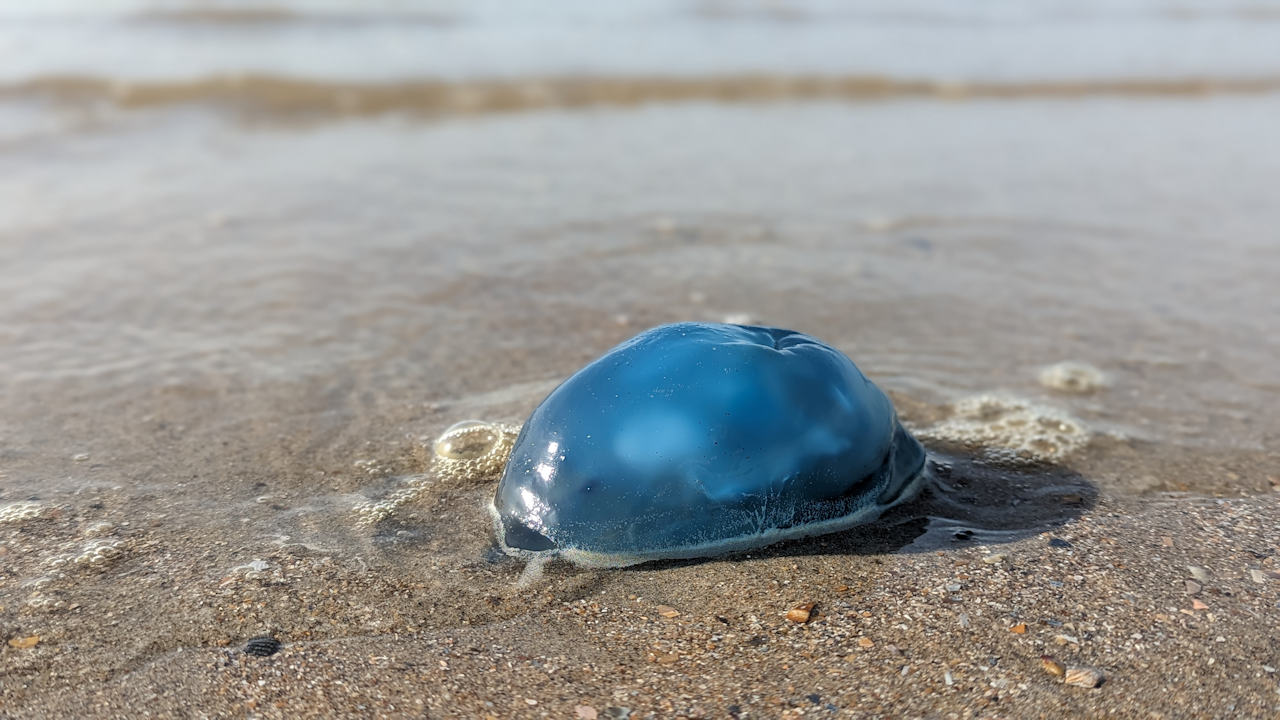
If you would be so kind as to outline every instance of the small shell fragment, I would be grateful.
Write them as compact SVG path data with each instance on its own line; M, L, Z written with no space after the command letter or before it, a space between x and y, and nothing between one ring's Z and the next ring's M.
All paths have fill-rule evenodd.
M28 649L34 647L39 643L41 638L37 635L22 637L15 637L8 640L8 646L19 649Z
M1061 678L1066 674L1066 667L1051 656L1043 655L1041 659L1042 666L1045 671L1052 676Z
M659 615L668 619L677 617L681 615L679 611L673 607L666 605L659 605L656 609Z
M1100 671L1096 669L1087 667L1072 667L1066 669L1063 678L1064 683L1070 685L1087 688L1096 688L1100 686L1105 679L1105 675Z
M786 619L792 622L803 624L810 620L812 611L817 604L810 602L797 605L786 612Z
M244 652L249 655L264 657L275 654L280 649L281 645L280 641L268 635L254 637L248 640L245 645Z

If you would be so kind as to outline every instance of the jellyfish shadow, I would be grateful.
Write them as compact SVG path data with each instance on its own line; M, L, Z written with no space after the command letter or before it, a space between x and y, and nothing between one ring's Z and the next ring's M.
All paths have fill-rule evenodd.
M981 545L1005 544L1044 533L1076 519L1096 505L1099 493L1097 487L1077 472L1063 466L1046 462L1006 462L958 450L929 448L921 491L914 499L890 509L874 521L838 532L801 538L749 550L699 558L652 560L616 569L649 571L737 559L828 555L865 556L898 553L923 553ZM495 542L485 554L482 563L519 565L521 561L504 554ZM581 571L558 561L550 571L551 575Z
M839 532L781 542L767 547L713 557L682 560L658 560L631 567L649 569L687 566L713 561L754 558L825 555L880 555L894 553L923 553L969 546L1009 543L1046 532L1072 521L1096 505L1099 493L1095 485L1071 469L1048 462L1007 464L959 451L929 451L923 486L917 497L884 513L875 521Z

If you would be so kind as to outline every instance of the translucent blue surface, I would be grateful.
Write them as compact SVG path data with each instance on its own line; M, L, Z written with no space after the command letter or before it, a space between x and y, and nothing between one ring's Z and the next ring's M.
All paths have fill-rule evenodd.
M783 329L706 323L680 323L653 328L619 345L565 381L537 407L519 435L493 502L501 541L507 549L616 557L619 562L656 558L693 557L764 545L784 538L831 531L869 520L913 492L924 461L923 449L900 426L890 401L844 354L806 335Z

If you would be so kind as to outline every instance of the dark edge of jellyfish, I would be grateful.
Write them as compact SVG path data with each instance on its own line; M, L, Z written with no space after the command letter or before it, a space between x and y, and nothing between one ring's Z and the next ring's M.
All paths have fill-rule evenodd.
M501 518L502 530L502 542L508 546L520 550L539 552L558 549L556 544L549 538L510 516L505 516Z
M844 532L851 528L873 522L889 509L913 499L926 484L928 472L922 452L918 457L921 464L918 470L910 475L908 481L900 484L899 493L889 504L876 503L858 508L849 513L789 527L770 528L766 531L741 535L703 544L626 552L603 552L555 546L554 542L515 519L501 514L492 502L489 506L499 545L507 554L529 560L546 560L561 558L581 567L622 567L659 562L700 562L764 550L773 545ZM549 546L537 550L513 545L507 532L514 529L516 540L543 545L539 538ZM869 479L893 469L891 456Z
M493 509L498 545L519 554L532 553L555 555L565 551L583 553L603 557L635 557L640 562L720 556L762 548L774 543L843 531L849 527L874 521L881 514L915 497L926 483L923 476L929 471L926 454L922 446L898 424L895 417L895 429L888 452L878 468L852 484L839 496L810 502L819 517L769 528L765 531L696 545L644 549L633 551L595 551L561 547L555 541L512 516ZM875 494L873 504L849 509L849 501L882 483L884 487ZM776 536L772 541L758 542L771 535Z
M1067 467L1046 461L1009 466L957 448L926 449L923 469L913 477L898 500L865 515L844 529L827 530L799 528L792 535L764 545L732 547L700 556L635 556L622 562L601 564L583 563L554 547L536 553L512 548L497 537L499 550L508 556L551 559L559 557L586 568L642 566L650 570L751 557L761 558L808 555L880 555L898 552L919 553L955 548L957 542L993 545L1017 541L1063 525L1091 510L1098 503L1098 489L1087 479Z

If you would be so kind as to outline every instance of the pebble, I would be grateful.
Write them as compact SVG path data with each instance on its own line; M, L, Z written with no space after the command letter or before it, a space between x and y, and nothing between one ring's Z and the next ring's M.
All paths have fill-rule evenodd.
M79 453L72 457L73 461L80 462L84 462L90 460L90 455L87 453Z
M40 641L40 637L37 635L30 635L32 636L11 638L7 641L9 646L18 649L27 649L36 646Z
M874 641L869 638L865 637L861 637L858 641L858 645L863 648L870 648L874 646Z
M805 623L810 620L812 611L816 605L814 602L807 602L796 606L786 612L786 619L795 623Z
M1006 554L996 554L987 555L981 559L983 563L992 565L1002 563L1006 558Z
M1018 623L1010 628L1010 631L1016 634L1025 634L1027 630L1027 627L1025 623Z
M1105 678L1104 674L1100 671L1093 668L1083 667L1066 668L1063 678L1064 683L1070 685L1087 688L1096 688L1100 686Z
M1056 677L1063 677L1066 672L1066 667L1051 656L1045 655L1040 657L1043 669L1049 674Z
M1077 645L1080 644L1079 639L1075 636L1064 634L1058 634L1053 638L1055 643L1060 645L1073 644Z
M1194 595L1198 594L1202 591L1203 587L1201 584L1193 580L1185 580L1184 583L1185 589L1187 594Z
M1268 580L1266 573L1259 569L1251 569L1250 572L1251 579L1258 584L1265 584Z
M659 605L656 609L659 615L665 618L674 618L682 615L679 611L672 607L667 605Z
M576 717L580 720L597 720L598 716L597 710L593 706L578 705L574 708Z
M1205 568L1198 566L1187 566L1187 569L1193 578L1200 583L1207 583L1210 579L1210 574Z
M1208 610L1209 606L1201 601L1197 599L1192 599L1192 610Z
M1049 546L1055 548L1068 549L1073 547L1072 543L1062 538L1052 537L1049 541Z
M264 657L272 655L279 651L281 645L280 641L268 635L254 637L248 640L245 645L244 652L249 655Z

